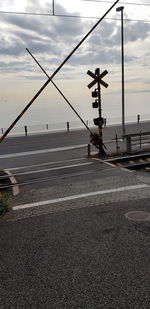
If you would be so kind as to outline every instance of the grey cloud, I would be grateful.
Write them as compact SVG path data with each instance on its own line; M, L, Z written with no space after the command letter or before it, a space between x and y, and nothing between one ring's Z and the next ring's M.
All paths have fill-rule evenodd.
M38 12L43 12L43 8L39 0L34 1L32 0L27 0L26 5L26 12L35 12L33 13Z
M22 62L22 59L20 58L19 57L18 61L0 61L0 70L2 74L2 72L9 73L17 73L28 72L30 73L35 72L33 73L41 72L40 68L38 66L28 53L26 51L26 56ZM49 73L50 70L53 71L54 67L58 65L58 60L55 58L54 57L46 59L46 61L43 57L41 60L41 57L37 57L37 59L41 64L45 70Z
M46 36L51 38L56 41L67 37L69 41L73 41L74 40L74 36L77 36L81 34L83 28L81 20L75 21L77 22L72 22L72 19L70 18L59 17L45 16L44 17L23 15L6 15L8 16L3 16L3 21L5 21L5 23L9 23L16 27L20 28L20 29L32 31L40 35ZM64 8L57 4L56 7L60 10L62 14L67 14L67 12ZM33 9L31 11L36 12L34 4L31 0L32 5ZM41 10L39 5L39 11L41 14ZM46 13L50 13L50 9L49 11ZM36 4L36 9L37 7L37 2Z
M5 25L10 24L13 26L8 32L3 33L1 40L0 54L9 55L19 55L24 54L25 47L30 47L34 53L48 53L56 55L60 55L67 45L73 44L77 39L78 35L81 34L83 26L81 20L73 24L72 19L67 19L54 17L41 17L37 16L17 15L8 15L3 17L4 22L5 20ZM66 12L62 7L64 14ZM33 5L32 1L29 2ZM9 40L7 39L9 35ZM61 7L57 5L57 7Z
M125 41L128 42L133 42L139 39L144 40L147 36L148 38L148 36L150 32L150 24L146 23L137 22L135 23L126 24L125 27L124 31L125 35Z
M100 30L98 27L96 30L91 36L89 40L89 44L91 44L94 46L102 45L106 45L109 47L119 46L120 44L120 35L121 37L120 30L120 26L115 23L116 22L110 22L104 21L102 22ZM130 42L134 42L140 39L143 40L147 37L149 36L150 30L150 24L146 23L136 22L134 23L124 22L124 42L126 43Z
M17 56L21 54L22 53L23 53L24 48L25 48L23 43L21 41L18 45L18 43L15 37L13 36L9 36L9 40L7 37L3 36L2 36L0 40L0 55L4 55L5 58L6 55L11 56Z
M50 17L42 17L22 15L6 15L2 17L5 22L5 25L9 24L8 32L1 33L0 46L0 55L16 56L21 57L26 55L26 51L25 48L28 47L34 55L39 54L43 57L42 64L57 65L59 61L60 56L62 57L68 47L69 51L76 45L85 33L93 26L94 22L84 21L84 22L79 19ZM100 26L99 25L80 49L69 61L69 65L84 65L104 63L120 63L120 25L113 21L103 20ZM150 29L150 24L134 23L130 23L126 22L124 25L125 39L125 43L130 42L134 42L139 39L143 40L149 35ZM51 7L48 1L45 6L41 7L39 1L28 1L27 11L50 12ZM56 13L67 14L67 11L60 5L56 4ZM129 62L135 59L137 57L130 57L127 55L124 61ZM27 71L31 71L31 67L27 65L23 68ZM7 65L11 72L11 65L15 64L10 61ZM15 66L14 66L16 70L21 71L21 66L17 65L17 70Z
M102 27L101 28L97 28L95 32L90 37L88 42L94 46L100 45L102 46L106 44L108 45L106 46L111 46L118 45L118 40L119 42L118 35L118 34L115 23L109 23L105 21L102 25Z
M72 65L94 65L98 64L99 65L104 64L108 64L112 63L117 64L121 63L121 58L120 51L114 49L102 48L100 49L92 52L92 51L86 53L86 55L80 55L73 57L71 61L70 61ZM130 56L125 56L125 63L130 62L136 59L136 57Z
M30 80L43 80L41 81L46 80L46 76L45 76L41 74L42 75L37 75L33 74L35 75L30 76L32 75L20 75L21 79L22 77L27 79Z
M12 73L20 72L24 71L33 72L33 65L27 61L22 61L2 62L1 60L0 64L1 72L5 72Z
M22 42L25 47L30 47L34 53L50 53L52 56L53 54L56 55L54 56L59 55L59 47L57 50L56 47L55 43L52 39L46 38L42 39L39 35L33 35L32 33L28 32L24 32L16 31L15 34L17 35L18 39L19 42L23 41Z
M17 28L21 29L25 31L31 31L40 35L48 35L53 36L53 31L47 30L47 23L46 21L44 25L43 21L42 23L39 16L35 16L19 15L7 15L4 20L4 22L10 24L14 27L11 31L14 32Z
M35 38L30 35L26 34L22 34L20 38L18 35L12 36L9 37L9 40L8 40L4 37L3 36L0 40L0 52L1 56L3 54L9 56L18 56L25 55L26 51L26 47L30 47L34 53L51 53L51 55L56 54L58 55L58 51L57 53L55 46L48 41L46 40L40 40L39 38Z

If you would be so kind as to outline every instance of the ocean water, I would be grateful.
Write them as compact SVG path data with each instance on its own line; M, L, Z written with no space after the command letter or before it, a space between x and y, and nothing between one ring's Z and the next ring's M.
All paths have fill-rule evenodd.
M9 136L12 135L25 135L27 130L27 134L30 134L43 132L56 132L67 131L67 122L63 121L65 122L44 123L23 125L17 126L17 125L10 131ZM70 130L81 129L85 128L84 124L80 121L76 121L69 121L69 128ZM122 121L121 117L112 118L112 117L106 119L106 124L107 126L118 125L122 123ZM125 119L125 123L136 123L137 121L137 115L135 116L127 116ZM140 121L146 121L150 120L150 114L146 114L148 115L140 115ZM90 128L94 126L93 121L94 120L84 120L86 124ZM2 136L9 126L7 127L1 127L1 130L0 135Z

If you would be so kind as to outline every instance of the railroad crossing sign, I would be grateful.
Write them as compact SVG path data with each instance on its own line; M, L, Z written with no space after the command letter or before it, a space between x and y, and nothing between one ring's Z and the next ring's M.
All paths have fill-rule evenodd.
M96 83L100 83L102 85L106 88L108 87L108 84L101 79L104 77L107 73L108 75L108 71L106 70L100 74L98 75L97 75L93 73L89 70L88 70L87 74L93 78L94 79L88 86L89 89L95 85Z
M96 132L95 134L90 141L93 144L99 149L99 155L103 157L107 154L106 153L104 149L105 145L103 143L103 129L104 119L102 118L101 99L101 88L100 86L102 85L107 88L108 86L108 84L101 79L109 72L106 70L104 70L100 75L100 68L96 68L95 70L95 74L88 70L87 74L91 77L93 78L93 80L88 86L89 89L95 85L96 83L97 85L97 89L96 87L95 91L92 91L92 97L96 98L95 102L92 104L93 108L98 108L99 116L98 118L94 118L93 121L96 126L98 126L98 135Z

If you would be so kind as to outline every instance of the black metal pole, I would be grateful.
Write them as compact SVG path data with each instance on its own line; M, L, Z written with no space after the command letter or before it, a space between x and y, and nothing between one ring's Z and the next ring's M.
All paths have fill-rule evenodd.
M116 9L117 12L121 12L121 63L122 79L122 134L124 137L125 133L125 104L124 100L125 102L124 95L124 38L123 21L123 13L124 7L122 6Z
M97 83L98 91L98 104L99 120L99 127L98 125L99 133L99 155L103 155L102 156L106 155L106 152L104 151L103 144L103 130L102 132L103 127L101 126L103 126L102 117L101 99L101 89L100 82ZM100 70L98 67L95 72L95 73L100 79Z
M53 16L55 15L54 2L54 0L52 0L52 4Z
M122 61L122 131L124 137L125 134L125 111L124 96L124 38L123 23L123 8L121 11L121 39L122 51L121 53L122 57L121 55Z
M99 81L97 84L98 90L98 106L99 118L101 118L101 89ZM102 130L101 123L99 120L99 137L101 141L102 139L102 133L101 128ZM98 67L96 70L96 74L100 79L100 70Z
M48 79L34 96L23 110L14 121L6 131L0 139L0 144L3 140L8 134L15 125L28 109L31 105L37 98L42 92L50 82L53 78L60 70L64 65L70 58L74 53L80 46L91 33L98 25L106 16L119 1L120 0L117 0L97 22L91 29L83 38L76 46L71 52L59 66L54 72Z

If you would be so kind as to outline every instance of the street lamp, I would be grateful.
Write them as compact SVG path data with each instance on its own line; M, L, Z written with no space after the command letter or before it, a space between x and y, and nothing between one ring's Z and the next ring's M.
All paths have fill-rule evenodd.
M125 115L124 98L124 40L123 23L123 13L124 7L122 6L116 9L117 12L121 12L121 51L122 67L122 131L124 137L125 134Z

